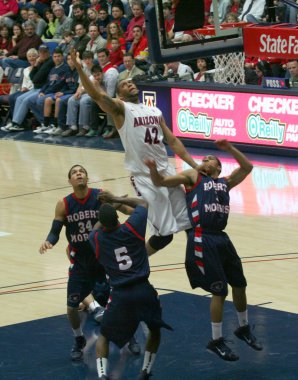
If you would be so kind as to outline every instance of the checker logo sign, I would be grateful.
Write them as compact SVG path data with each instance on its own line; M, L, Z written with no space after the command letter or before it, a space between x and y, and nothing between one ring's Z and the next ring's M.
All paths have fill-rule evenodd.
M276 95L247 92L210 91L171 88L173 131L174 135L179 137L197 139L209 139L214 140L225 138L232 142L293 148L298 149L298 125L297 121L298 111L298 96L280 94Z
M154 91L143 91L142 94L143 97L142 102L147 106L154 107L152 106L156 107L157 99L156 92Z

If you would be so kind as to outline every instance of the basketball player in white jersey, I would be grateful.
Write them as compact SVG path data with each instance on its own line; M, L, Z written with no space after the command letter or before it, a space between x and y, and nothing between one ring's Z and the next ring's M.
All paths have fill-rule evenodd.
M161 112L158 108L146 106L139 102L139 91L134 83L128 79L121 81L117 87L118 98L111 98L100 87L95 87L84 72L76 57L75 50L71 51L71 56L80 76L82 84L87 92L97 103L104 112L111 115L118 131L125 150L125 166L131 173L132 184L139 195L149 204L148 218L153 233L146 246L149 256L168 245L173 240L173 233L188 229L191 227L187 212L184 190L179 186L172 188L155 187L152 182L149 169L144 163L144 158L153 158L157 163L157 169L165 175L175 175L175 169L169 164L166 149L162 139L165 138L172 151L193 168L197 165L178 138L174 136L166 124Z

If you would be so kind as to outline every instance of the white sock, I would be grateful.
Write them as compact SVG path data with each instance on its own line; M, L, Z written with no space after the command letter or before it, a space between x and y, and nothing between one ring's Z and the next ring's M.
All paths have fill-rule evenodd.
M81 326L80 327L76 329L72 329L75 337L82 336L83 336L83 332Z
M87 125L83 125L82 129L83 128L85 130L89 131L89 126Z
M95 300L89 304L88 309L91 313L92 312L97 308L100 307L99 303Z
M237 312L238 319L239 325L240 327L248 325L248 313L246 309L244 312Z
M106 358L97 358L96 361L97 365L98 377L101 377L103 375L107 375L107 367L108 359Z
M212 339L215 340L216 340L222 337L222 322L217 323L211 322L212 332Z
M144 358L144 360L142 370L146 370L148 374L151 373L151 370L156 357L156 353L152 353L148 351L145 351Z
M78 129L76 125L71 125L70 129L73 130L77 131L76 130Z

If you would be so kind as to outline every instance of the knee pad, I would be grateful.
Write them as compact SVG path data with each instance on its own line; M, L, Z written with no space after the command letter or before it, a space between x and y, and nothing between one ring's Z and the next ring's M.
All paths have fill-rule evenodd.
M162 249L168 245L173 239L173 234L165 236L158 236L154 235L150 237L148 242L153 249L157 251Z

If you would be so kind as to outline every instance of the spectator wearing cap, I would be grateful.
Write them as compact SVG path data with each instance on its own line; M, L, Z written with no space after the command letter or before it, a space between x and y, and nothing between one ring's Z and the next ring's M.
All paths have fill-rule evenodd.
M63 37L63 33L72 29L72 19L68 17L65 16L65 12L63 7L60 5L55 5L53 9L54 14L56 18L56 30L53 39L61 41Z
M23 67L24 68L29 66L27 58L27 51L32 48L38 49L42 42L41 38L35 33L35 24L30 21L27 21L24 26L24 31L25 33L23 38L11 49L6 53L6 58L4 58L0 61L0 65L4 68L8 67L17 68Z
M53 53L53 57L54 67L50 71L47 78L46 82L35 96L31 97L29 102L29 106L34 115L38 121L42 124L44 121L44 102L46 97L53 96L61 91L63 93L66 87L66 75L69 70L68 65L64 61L63 52L58 48L56 48Z
M18 14L19 7L17 1L15 0L1 0L0 3L0 25L7 25L8 27L12 27L15 21L14 18L16 18Z

